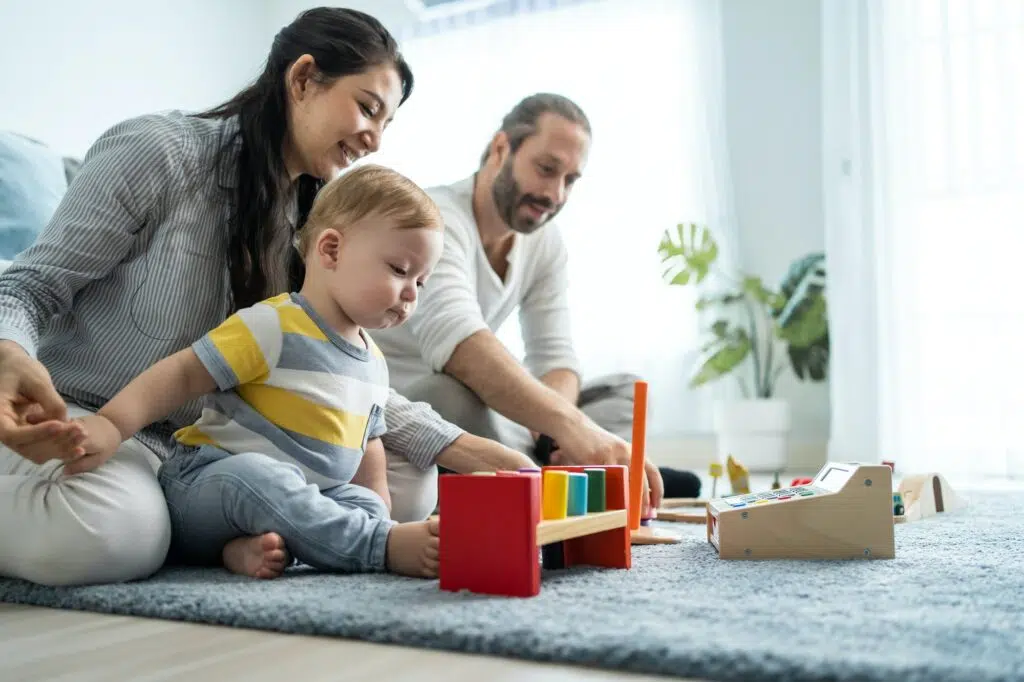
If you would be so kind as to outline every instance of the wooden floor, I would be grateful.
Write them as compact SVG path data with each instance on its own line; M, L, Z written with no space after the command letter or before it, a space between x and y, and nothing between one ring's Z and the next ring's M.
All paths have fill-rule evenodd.
M234 680L280 682L358 681L393 682L589 682L665 680L661 677L634 675L567 666L533 663L508 659L375 644L349 640L292 635L167 621L0 604L0 680L7 682L56 681L77 682L130 680L140 682L186 679L190 682L226 682Z

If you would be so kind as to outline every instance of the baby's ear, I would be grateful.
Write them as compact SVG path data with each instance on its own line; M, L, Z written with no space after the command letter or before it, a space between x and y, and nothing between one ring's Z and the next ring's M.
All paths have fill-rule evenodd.
M316 252L322 263L329 268L336 264L339 257L342 235L336 230L332 228L327 228L318 236L316 244Z

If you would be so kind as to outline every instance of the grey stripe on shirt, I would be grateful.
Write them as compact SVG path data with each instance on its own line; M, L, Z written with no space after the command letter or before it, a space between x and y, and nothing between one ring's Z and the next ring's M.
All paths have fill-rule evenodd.
M68 400L96 410L136 376L162 358L187 347L223 321L230 312L230 286L227 267L227 230L233 195L222 188L233 184L234 177L219 177L214 169L216 155L227 136L236 131L237 121L201 119L179 112L134 118L115 125L96 141L46 229L0 278L0 339L13 340L45 364L57 388ZM424 469L433 465L437 455L463 432L444 420L425 403L412 403L392 391L387 405L385 447ZM163 458L170 451L172 431L195 421L200 415L200 401L188 404L138 435L141 440Z

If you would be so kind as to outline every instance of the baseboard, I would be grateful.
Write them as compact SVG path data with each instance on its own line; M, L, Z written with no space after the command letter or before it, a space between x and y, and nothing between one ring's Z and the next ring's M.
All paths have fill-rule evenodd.
M651 459L660 465L693 471L703 474L707 472L710 463L717 461L716 444L714 435L694 436L648 439L647 452ZM800 440L792 439L790 443L786 472L815 474L827 460L827 440Z

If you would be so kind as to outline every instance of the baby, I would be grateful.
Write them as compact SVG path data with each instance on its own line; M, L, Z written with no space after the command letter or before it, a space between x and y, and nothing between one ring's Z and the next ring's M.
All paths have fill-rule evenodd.
M297 244L307 269L301 292L277 296L239 311L191 346L157 363L132 381L96 414L80 420L85 436L79 455L111 454L124 440L188 402L206 396L200 420L174 433L176 449L159 470L159 479L167 499L172 525L172 556L189 563L221 564L235 573L262 578L278 577L293 557L318 569L352 572L384 570L411 576L435 577L439 566L437 520L398 524L391 520L382 435L386 432L385 407L390 390L385 359L365 331L403 324L416 308L418 293L442 254L443 223L435 204L421 189L400 174L378 166L362 166L328 183L316 198Z

